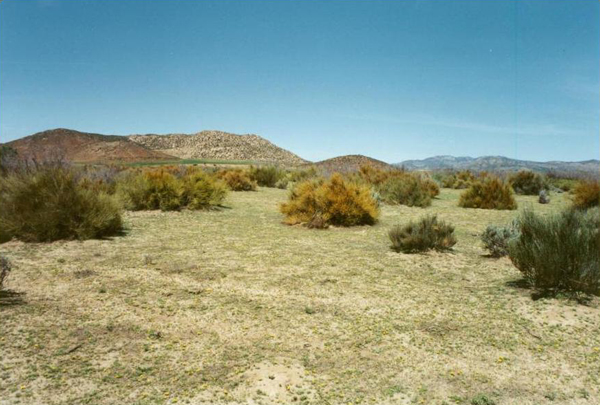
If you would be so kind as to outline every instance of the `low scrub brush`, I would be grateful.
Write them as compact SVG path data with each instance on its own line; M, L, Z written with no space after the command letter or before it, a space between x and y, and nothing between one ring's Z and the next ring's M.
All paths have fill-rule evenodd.
M288 201L280 206L281 212L286 216L285 223L290 224L304 224L309 227L322 228L332 225L340 226L370 225L375 223L379 214L378 203L373 199L370 187L346 181L339 174L335 174L328 180L310 180L297 184L290 193Z
M548 290L581 292L600 295L600 212L597 207L587 211L567 210L561 213L550 216L539 216L530 211L525 211L518 220L519 237L510 241L508 250L510 259L531 285L539 289Z
M496 177L488 175L479 180L473 182L469 188L462 193L459 199L459 206L466 208L496 209L499 210L512 210L517 208L517 204L514 198L511 186L507 183Z
M100 238L121 233L123 228L120 210L113 198L104 192L87 189L81 185L74 171L70 168L57 166L40 166L34 169L16 172L0 178L0 238L4 241L14 238L28 242L46 242L64 239L85 239Z
M392 243L391 247L394 251L408 253L421 252L431 250L436 250L441 251L450 249L456 244L456 240L454 236L454 227L442 221L438 221L437 216L427 216L416 222L412 221L406 225L396 225L389 231L388 235Z

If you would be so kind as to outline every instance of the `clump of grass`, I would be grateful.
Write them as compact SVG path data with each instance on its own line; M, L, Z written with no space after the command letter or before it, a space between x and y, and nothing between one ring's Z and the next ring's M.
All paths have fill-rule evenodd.
M251 178L248 172L240 169L230 169L228 170L223 170L218 172L217 175L232 191L255 191L257 187L257 183Z
M103 192L87 189L80 184L74 171L70 168L58 165L42 165L37 167L13 172L0 179L0 237L3 242L13 238L28 242L46 242L63 239L86 239L99 238L119 234L123 228L120 209L112 197Z
M424 179L415 174L407 173L400 176L391 177L382 183L378 189L380 195L383 201L389 204L397 204L410 206L427 207L431 205L431 199L439 193L439 188L432 179Z
M510 259L532 286L545 290L554 290L577 291L594 294L600 294L600 211L596 208L585 212L573 210L567 210L559 214L544 217L536 215L531 211L525 211L518 220L519 237L510 241L508 250Z
M309 227L322 228L332 225L339 226L372 225L377 221L379 211L377 203L372 197L370 187L346 181L339 174L335 174L328 180L309 180L298 184L290 193L288 201L280 205L280 210L286 217L284 222L291 225L296 224L304 224Z
M460 195L459 202L459 206L465 208L497 209L498 210L512 210L517 208L517 204L514 198L511 186L497 177L488 175L479 180L472 182L471 186Z
M252 166L249 170L249 174L250 178L258 184L258 186L265 187L276 187L277 182L286 176L285 171L277 167L273 166L262 166L256 167Z
M573 191L574 195L573 202L573 206L577 209L586 209L599 206L600 198L600 186L598 181L580 181L575 187Z
M0 290L4 287L4 283L6 279L12 270L12 265L10 261L4 256L0 255Z
M518 232L514 223L510 225L502 227L502 226L489 225L480 237L485 247L489 252L491 257L502 257L508 255L508 247L510 240L518 236Z
M437 216L427 216L416 222L412 221L405 225L396 225L389 231L388 235L392 243L391 247L394 251L408 253L421 252L431 250L443 251L452 248L456 243L456 239L454 236L454 227L442 221L438 221Z
M509 181L514 190L516 194L525 195L537 195L546 188L545 182L542 176L538 174L528 170L521 170L510 177Z

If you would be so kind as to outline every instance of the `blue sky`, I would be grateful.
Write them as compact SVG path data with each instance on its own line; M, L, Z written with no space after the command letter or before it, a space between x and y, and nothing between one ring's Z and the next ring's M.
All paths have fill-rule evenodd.
M467 1L440 0L396 1L113 1L5 0L0 3L0 140L4 142L50 128L62 127L107 134L157 133L191 133L210 128L237 133L256 133L308 159L319 160L343 154L360 153L391 162L444 154L464 156L500 155L529 160L586 160L600 157L600 134L600 4L597 0Z

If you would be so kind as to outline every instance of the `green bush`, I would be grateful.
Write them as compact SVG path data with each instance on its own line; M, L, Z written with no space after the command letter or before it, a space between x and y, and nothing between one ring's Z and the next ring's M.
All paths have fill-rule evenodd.
M207 209L212 207L221 205L227 194L227 186L222 182L202 171L196 171L185 175L182 179L183 184L182 205L194 210L203 209Z
M121 200L126 208L130 210L156 210L169 211L181 209L184 205L182 200L183 190L182 182L166 170L158 169L159 170L131 172L125 174L117 183L116 190L116 194Z
M339 174L334 174L328 182L322 179L316 180L308 180L298 184L291 190L288 202L281 204L280 211L286 216L285 223L290 224L302 224L314 228L324 228L330 225L341 226L370 225L375 223L379 214L378 204L372 197L370 187L345 181Z
M508 246L510 240L518 236L518 231L514 224L504 227L492 225L488 226L481 236L481 239L485 247L489 252L491 257L502 257L508 255Z
M462 193L459 199L459 206L466 208L496 209L499 210L512 210L517 208L517 204L514 198L511 186L495 176L486 176L481 179L472 182L470 187Z
M546 186L545 182L541 175L538 174L531 171L523 170L518 172L511 176L509 181L514 190L516 194L525 195L539 195L540 191L544 190Z
M408 253L421 252L434 249L440 251L449 249L456 244L456 240L453 234L454 227L442 221L437 221L437 216L427 216L416 222L412 221L406 225L396 225L389 231L388 235L392 243L391 247L394 251Z
M267 187L276 187L277 182L286 176L286 172L274 166L262 166L260 167L250 167L249 174L250 178L258 184L258 186Z
M119 207L112 197L102 192L87 189L81 186L73 170L58 166L41 166L33 169L14 172L0 179L0 232L0 238L4 241L14 238L28 242L45 242L63 239L86 239L99 238L119 234L123 228Z
M599 205L600 197L600 186L598 181L580 181L574 189L573 191L574 195L573 202L573 206L577 209L587 209L592 207L596 207Z
M463 170L458 172L448 171L444 171L435 173L434 176L440 183L444 188L460 189L464 189L469 187L471 183L475 180L475 175L471 171L467 170Z
M432 196L435 192L439 193L439 188L435 189L432 186L433 180L424 180L417 175L408 173L401 176L390 177L382 183L378 190L383 201L389 204L398 204L410 206L426 207L431 205L431 200Z
M559 214L544 217L535 215L532 211L525 211L518 220L519 237L510 241L508 250L510 259L532 286L545 290L554 290L577 291L600 295L600 211L596 208L586 211L567 210Z
M154 210L159 209L165 211L179 210L185 208L197 210L209 208L220 205L226 196L227 192L225 184L209 174L201 170L187 169L180 173L181 178L173 175L170 170L160 169L156 170L130 172L123 175L117 183L116 194L121 200L126 208L130 210Z
M318 174L316 169L313 167L306 169L289 171L275 183L275 187L281 189L285 189L293 187L296 184L300 182L315 178Z

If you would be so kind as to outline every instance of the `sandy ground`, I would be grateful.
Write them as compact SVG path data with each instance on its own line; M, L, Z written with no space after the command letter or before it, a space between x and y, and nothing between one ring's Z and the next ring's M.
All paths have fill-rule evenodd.
M458 190L445 190L429 209L383 206L381 221L376 226L345 229L311 230L283 225L276 206L287 197L285 190L261 189L257 192L231 193L224 210L212 212L143 212L126 214L127 235L109 240L44 244L7 243L0 248L16 267L0 300L0 404L417 404L600 404L600 314L596 299L585 305L571 300L552 298L532 299L532 292L521 285L520 274L507 259L487 258L477 236L489 223L507 224L517 213L457 208ZM386 232L393 224L406 222L431 212L456 225L457 246L449 253L399 254L390 250ZM550 205L538 205L533 197L518 197L520 209L528 205L540 212L551 212L568 204L566 195L554 196Z

